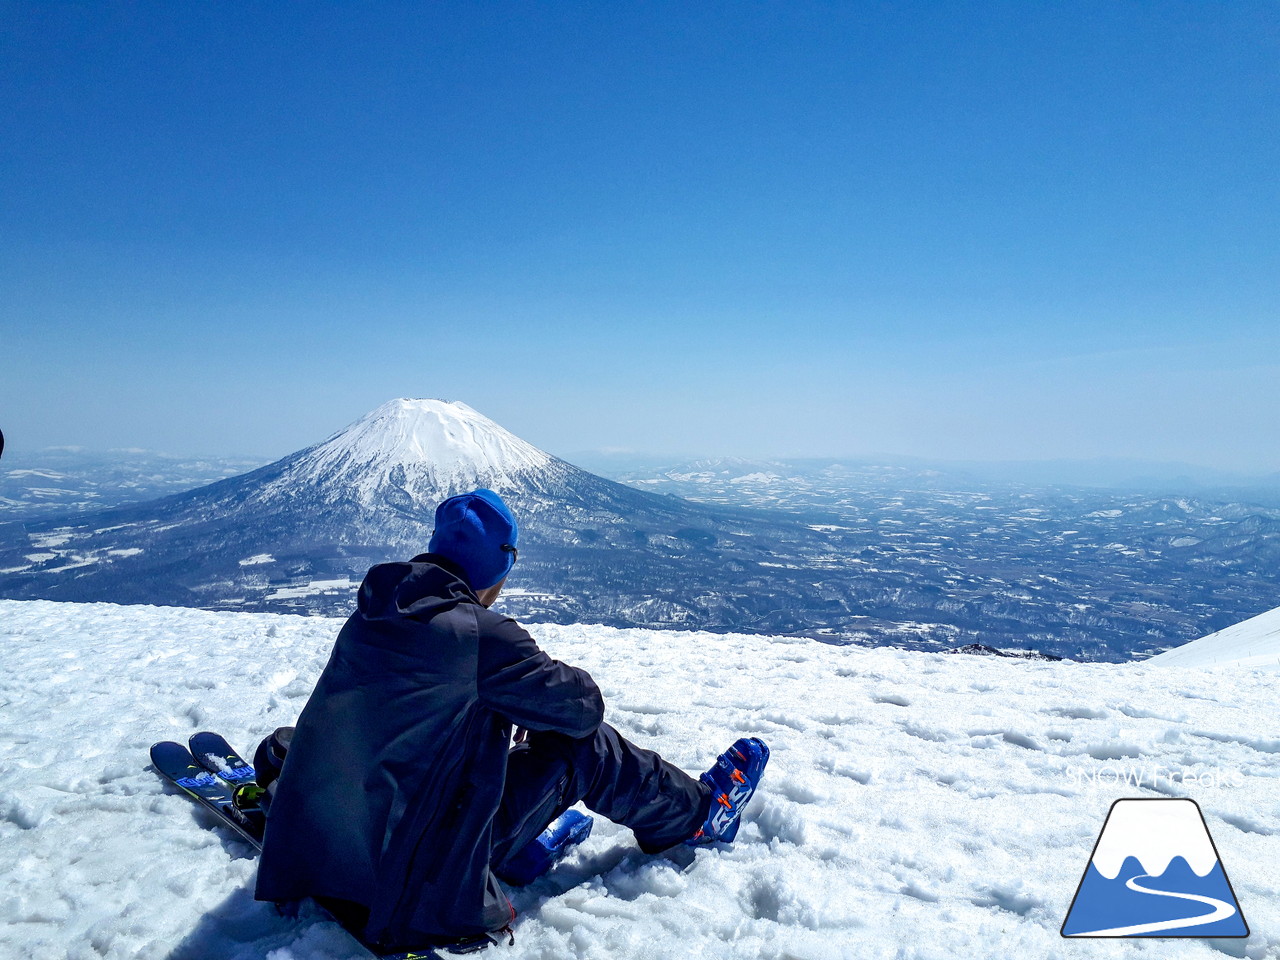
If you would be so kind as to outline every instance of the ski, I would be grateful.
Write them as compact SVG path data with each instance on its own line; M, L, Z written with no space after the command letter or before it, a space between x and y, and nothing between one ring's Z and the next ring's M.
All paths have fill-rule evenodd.
M199 761L186 747L174 742L166 741L154 744L150 751L151 762L156 771L217 817L222 823L234 830L257 850L261 850L265 819L259 811L241 811L234 803L232 784L218 776Z
M231 828L260 852L266 819L258 809L242 810L235 803L236 792L256 787L255 771L252 765L242 759L220 734L202 731L190 737L190 749L173 742L158 742L151 747L151 760L156 771ZM449 957L474 953L489 946L490 942L435 948L426 952L419 951L380 953L362 941L321 904L312 901L325 918L342 926L375 960L445 960Z
M189 741L190 752L200 764L223 780L234 786L255 783L256 774L253 766L241 758L221 735L210 732L202 732L192 735Z

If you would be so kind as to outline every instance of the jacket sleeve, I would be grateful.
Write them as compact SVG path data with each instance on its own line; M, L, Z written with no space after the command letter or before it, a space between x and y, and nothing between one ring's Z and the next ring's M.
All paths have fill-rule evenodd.
M604 704L598 687L588 673L550 658L518 623L507 617L487 623L481 619L479 638L478 689L480 700L496 712L517 725L531 730L560 732L576 739L592 735L603 720Z

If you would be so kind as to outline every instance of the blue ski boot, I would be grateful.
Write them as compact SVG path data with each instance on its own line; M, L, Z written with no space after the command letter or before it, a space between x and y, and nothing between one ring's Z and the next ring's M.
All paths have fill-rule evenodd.
M591 832L593 818L572 809L563 813L538 836L502 865L500 879L514 886L523 886L543 875L557 862L565 856L569 848L585 840Z
M700 776L700 780L711 787L712 795L710 807L706 821L694 836L684 842L696 846L718 842L729 843L736 837L742 813L755 791L769 758L769 749L763 741L757 738L741 738L727 751L719 756L714 766Z

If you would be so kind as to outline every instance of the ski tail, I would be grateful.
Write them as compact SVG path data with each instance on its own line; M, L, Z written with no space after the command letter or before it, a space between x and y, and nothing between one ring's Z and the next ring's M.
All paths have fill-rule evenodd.
M191 737L191 749L170 741L155 743L150 752L152 763L157 773L176 786L260 851L266 822L263 812L250 801L263 789L256 783L253 766L242 759L222 736L209 732L202 732ZM494 937L486 935L443 946L391 953L380 951L360 939L358 930L344 924L339 916L316 901L310 899L324 917L344 927L362 948L379 960L441 960L476 953L496 943Z
M260 811L243 810L236 805L232 784L222 779L199 762L185 746L164 740L153 745L150 751L152 765L159 774L217 817L223 824L230 827L253 846L260 850L266 821Z

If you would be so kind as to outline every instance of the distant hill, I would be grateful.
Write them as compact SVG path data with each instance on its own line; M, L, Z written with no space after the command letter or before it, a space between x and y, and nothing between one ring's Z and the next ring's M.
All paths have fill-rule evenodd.
M698 484L711 489L726 483L751 485L772 477L796 479L808 483L848 480L890 488L945 491L1050 489L1057 488L1135 493L1151 496L1193 496L1280 506L1280 474L1256 475L1227 472L1185 464L1107 459L1027 461L933 461L910 457L749 459L734 457L674 459L650 455L585 453L574 460L612 479L663 490L696 490Z
M260 467L265 460L240 457L182 457L142 450L85 451L79 448L58 447L30 450L11 442L0 465L0 523L35 521L78 513L87 513L127 504L143 502L195 488Z

